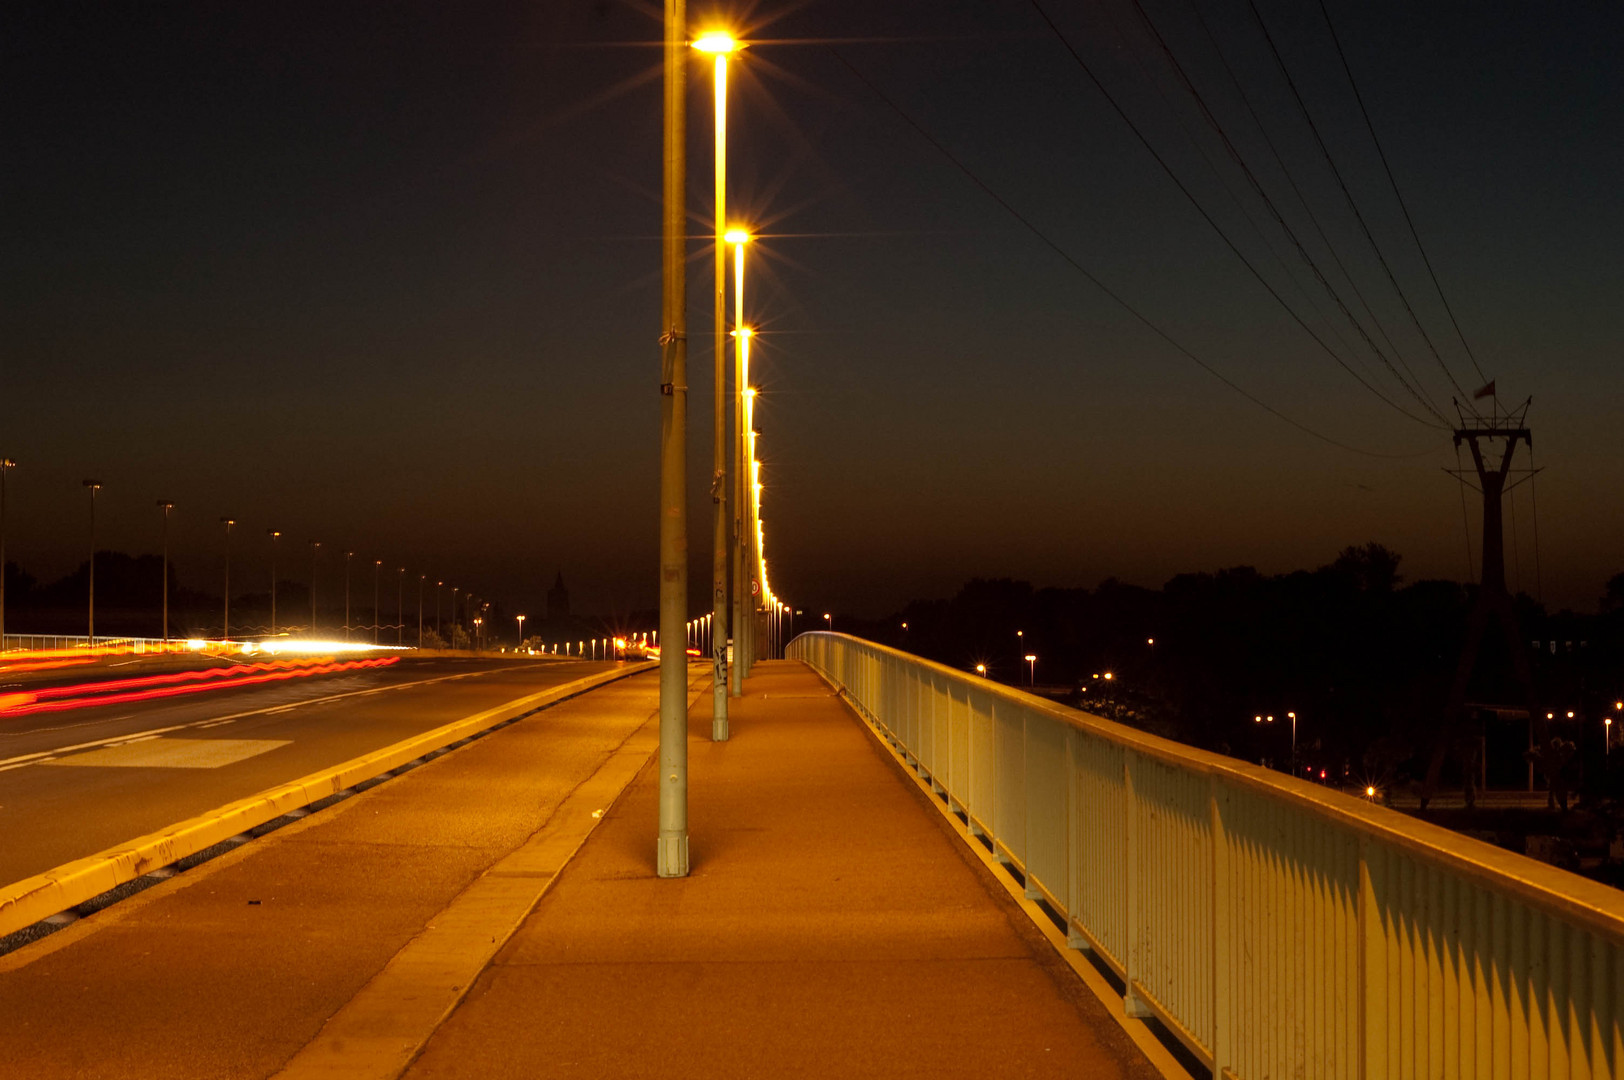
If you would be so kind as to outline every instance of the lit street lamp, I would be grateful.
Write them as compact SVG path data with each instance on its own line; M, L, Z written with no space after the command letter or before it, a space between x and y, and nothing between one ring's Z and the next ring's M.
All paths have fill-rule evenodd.
M352 557L355 553L351 551L345 551L345 612L344 623L345 641L350 640L351 626L351 616L350 593L351 579L350 570Z
M426 574L420 574L418 600L418 628L417 647L421 650L423 642L424 618L424 610L423 589L426 582Z
M5 498L5 486L7 473L17 465L13 460L0 455L0 652L4 652L5 622L5 539L6 535Z
M281 532L275 529L267 529L267 534L271 539L271 579L270 602L270 635L275 637L277 620L276 613L276 590L277 586L276 573L276 560L278 544Z
M219 521L223 524L225 558L223 612L222 641L229 640L229 602L230 580L230 545L231 529L236 523L234 519L227 517L221 517Z
M1604 756L1610 755L1610 745L1611 739L1610 734L1610 730L1613 723L1613 718L1609 716L1604 719Z
M830 613L825 613L823 617L826 622L826 629L832 632L832 616Z
M526 618L525 614L518 614L516 618L518 626L518 634L519 646L522 650L524 640L523 629L523 624Z
M1029 664L1029 687L1035 688L1035 663L1038 657L1034 654L1026 654L1023 659Z
M400 567L398 572L397 591L397 645L403 645L403 630L404 626L403 609L403 590L405 567Z
M308 542L311 552L311 576L310 581L311 613L310 632L313 639L316 635L317 621L317 557L321 542L313 539Z
M712 652L714 689L712 740L725 741L728 737L728 698L730 686L725 645L728 635L728 569L729 537L726 360L726 199L727 71L728 57L742 46L728 33L710 31L692 42L693 48L713 56L714 80L714 163L713 186L715 232L713 334L713 506L713 608L715 616L715 641ZM734 659L734 673L738 671L738 655ZM731 691L737 695L741 690L736 685ZM733 626L735 636L741 627Z
M168 524L170 513L175 506L171 501L159 500L155 503L162 513L161 572L161 616L162 622L161 639L166 645L169 639L168 592Z
M1297 714L1293 711L1289 711L1287 714L1291 722L1291 747L1290 758L1292 775L1295 775L1296 756L1295 750L1297 735Z
M87 638L87 645L94 646L94 581L95 559L95 514L96 492L100 490L102 485L93 479L84 479L82 485L90 491L90 558L88 566L88 596L89 600Z
M748 354L751 331L744 323L743 289L744 285L744 248L751 238L747 230L734 228L723 233L723 240L733 248L735 285L733 346L734 358L733 372L734 392L732 396L734 436L731 449L733 542L732 551L734 575L732 620L735 640L734 660L731 677L731 694L741 696L743 679L752 657L752 629L750 589L750 534L745 472L747 456L745 444L749 422L746 415L745 400L748 393Z
M381 559L376 559L374 575L374 607L373 611L374 627L374 644L380 644L380 629L381 619L379 603L379 574L381 570Z

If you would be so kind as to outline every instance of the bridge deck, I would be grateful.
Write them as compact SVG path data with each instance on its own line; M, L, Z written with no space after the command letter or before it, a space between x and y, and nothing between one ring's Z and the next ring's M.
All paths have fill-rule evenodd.
M652 877L652 832L658 776L646 767L407 1073L413 1078L470 1077L991 1076L1146 1077L1156 1075L1131 1042L861 725L817 677L797 662L758 663L743 701L735 701L730 742L709 741L709 694L690 713L692 876L679 882Z

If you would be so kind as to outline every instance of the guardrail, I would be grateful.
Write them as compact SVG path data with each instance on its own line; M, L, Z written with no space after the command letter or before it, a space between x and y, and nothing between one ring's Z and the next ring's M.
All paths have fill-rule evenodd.
M90 648L92 640L85 635L28 635L6 634L0 640L0 651L39 651ZM108 635L95 638L95 645L98 649L115 648L134 654L181 652L193 651L185 639L163 639L120 637Z
M1624 892L1314 784L1149 735L887 647L836 634L811 632L791 642L786 655L804 661L839 689L1001 859L1024 875L1027 893L1065 920L1070 945L1090 951L1119 978L1128 1015L1155 1018L1218 1078L1577 1077L1624 1076Z

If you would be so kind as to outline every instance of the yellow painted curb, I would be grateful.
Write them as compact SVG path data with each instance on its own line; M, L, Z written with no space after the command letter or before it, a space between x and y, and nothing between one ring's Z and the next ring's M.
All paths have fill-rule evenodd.
M374 777L459 740L525 714L626 677L656 668L658 662L648 662L579 679L469 716L335 766L245 798L139 838L0 888L0 938L86 901L131 880Z

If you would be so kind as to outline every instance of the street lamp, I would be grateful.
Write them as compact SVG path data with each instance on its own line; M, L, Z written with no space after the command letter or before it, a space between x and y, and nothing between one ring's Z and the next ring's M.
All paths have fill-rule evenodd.
M426 574L420 574L418 600L418 635L417 646L420 650L423 644L424 612L423 590L426 580Z
M713 741L728 739L728 696L730 687L725 645L728 634L728 575L729 525L727 479L726 305L726 167L727 71L728 57L742 45L726 32L714 31L703 34L691 43L695 49L713 56L714 80L714 163L713 186L715 232L713 318L713 509L713 608L716 614L716 634L712 652L714 688L713 709ZM735 686L732 691L735 695L743 689ZM738 671L738 660L735 656L734 671Z
M397 645L403 645L403 630L404 626L403 609L403 590L405 567L400 567L398 571L397 590Z
M313 539L308 542L311 552L311 576L310 580L311 614L310 631L312 639L316 636L317 622L317 557L321 542Z
M270 615L270 635L274 637L276 633L276 589L277 585L276 576L276 560L278 544L281 532L275 529L267 529L267 534L271 539L271 568Z
M1038 657L1034 654L1026 654L1023 659L1029 664L1029 687L1035 688L1035 663Z
M525 614L518 614L516 618L518 626L518 630L519 648L522 649L524 640L523 629L523 624L526 618Z
M230 543L231 529L236 523L234 519L227 517L221 517L219 521L223 524L225 557L223 611L222 641L229 640L229 607L230 575Z
M156 504L162 513L162 539L161 552L162 568L161 577L162 593L161 600L162 624L161 639L166 645L169 639L168 598L168 524L170 513L175 506L171 501L157 500Z
M733 248L735 281L733 351L733 438L731 447L733 558L733 620L735 648L730 684L732 696L741 696L743 679L751 654L751 635L749 569L751 548L745 472L747 420L745 410L745 397L748 391L748 353L751 331L744 323L744 248L751 238L747 230L734 228L723 233L721 239ZM720 201L717 210L720 230L722 209ZM717 63L725 65L725 54L720 54ZM724 262L718 258L718 269Z
M985 677L987 673L987 666L983 663L979 663L975 665L975 670L977 674Z
M345 641L350 640L351 626L351 616L350 593L351 578L350 571L352 558L355 553L351 551L345 551L345 612L344 623Z
M1293 711L1288 711L1287 715L1291 722L1291 750L1290 754L1291 770L1292 774L1295 775L1295 766L1296 762L1295 749L1297 733L1297 714Z
M826 629L832 632L832 614L826 613L822 616L826 622Z
M1613 718L1609 716L1604 719L1604 756L1610 755L1610 730L1613 723Z
M374 584L374 607L373 611L374 627L374 644L380 643L380 630L381 618L379 604L379 574L381 570L381 559L375 559Z
M90 491L90 558L88 566L88 596L89 600L87 638L87 646L94 646L94 581L95 559L95 514L96 492L100 490L102 485L94 479L84 479L81 484ZM2 575L4 569L0 569Z
M5 490L6 474L17 465L13 460L0 455L0 652L4 652L5 622L5 523Z

